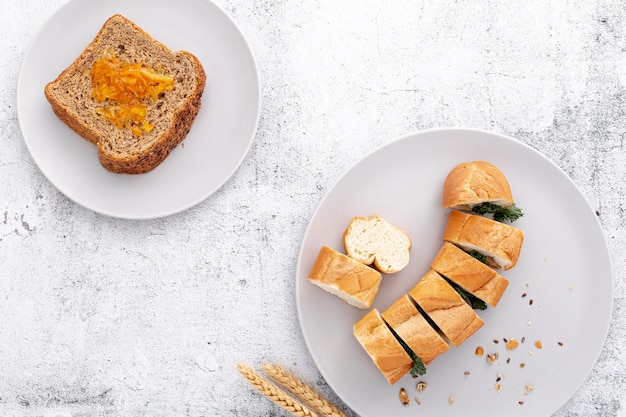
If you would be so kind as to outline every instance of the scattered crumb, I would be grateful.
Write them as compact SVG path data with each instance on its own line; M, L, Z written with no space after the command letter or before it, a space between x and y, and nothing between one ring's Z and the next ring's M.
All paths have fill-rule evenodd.
M475 351L475 355L478 356L483 356L484 352L484 349L480 346L478 346Z
M455 397L452 395L451 394L448 401L450 406L451 405L454 404L455 400Z
M540 340L536 340L534 344L537 349L542 349L542 342Z
M419 381L416 386L416 390L419 392L423 392L427 387L427 383L423 381Z
M494 386L494 388L495 388L497 392L500 392L502 388L502 386L501 385L496 383Z
M506 348L508 350L512 350L516 349L519 345L519 343L517 340L513 339L511 339L508 343L507 341Z
M466 378L469 377L470 373L469 371L465 371L464 374Z

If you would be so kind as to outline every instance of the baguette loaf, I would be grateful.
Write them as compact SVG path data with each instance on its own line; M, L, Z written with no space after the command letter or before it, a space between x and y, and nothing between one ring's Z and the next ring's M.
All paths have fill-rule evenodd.
M458 285L478 298L484 301L493 307L497 306L500 299L508 286L509 281L485 264L456 246L448 242L445 242L430 265L431 268Z
M337 296L351 305L363 309L369 308L372 304L378 291L381 280L381 274L372 268L361 263L326 246L322 246L308 277L310 282L328 292Z
M358 216L353 217L344 233L344 243L347 255L367 265L373 264L381 272L390 274L402 270L409 262L412 243L407 233L398 227L390 224L379 216L362 217Z
M408 296L404 294L393 303L388 309L381 313L384 320L425 365L429 365L436 357L450 349L448 344L420 313Z
M451 170L445 180L443 188L443 197L442 204L444 208L452 208L462 210L470 210L475 206L484 203L490 203L505 207L511 206L514 202L509 184L507 179L499 169L491 163L483 161L474 161L459 164Z
M444 231L444 240L454 244L469 252L476 250L487 257L487 263L492 267L505 270L513 268L518 261L524 238L523 231L510 225L480 216L453 210L449 214L449 218Z
M456 291L452 286L435 271L429 270L409 292L410 296L435 324L455 347L459 345L483 326L484 322Z
M377 309L372 309L357 322L353 327L353 334L370 357L374 363L390 384L394 384L411 369L413 365L413 361L384 322Z
M206 83L206 76L200 61L191 53L183 51L174 52L153 38L131 21L120 15L114 15L107 20L93 40L68 68L63 71L56 79L45 86L44 93L55 114L74 131L97 146L99 160L106 169L119 173L135 174L149 172L159 165L187 135L201 106L201 99Z

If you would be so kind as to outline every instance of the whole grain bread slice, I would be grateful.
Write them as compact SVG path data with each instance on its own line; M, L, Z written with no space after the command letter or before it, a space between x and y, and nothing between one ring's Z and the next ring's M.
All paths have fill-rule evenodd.
M151 36L130 20L119 14L109 18L92 41L70 66L63 71L56 79L45 86L44 93L55 114L74 131L97 146L99 160L106 169L119 173L137 174L151 171L164 161L170 153L188 134L201 106L201 98L206 85L206 74L200 61L191 53L184 51L174 52ZM129 129L121 128L97 113L97 109L103 105L92 98L93 84L91 78L91 69L95 62L105 53L114 53L122 62L139 63L173 77L174 84L172 89L160 93L156 101L147 100L143 102L147 108L146 119L153 127L151 131L136 135Z

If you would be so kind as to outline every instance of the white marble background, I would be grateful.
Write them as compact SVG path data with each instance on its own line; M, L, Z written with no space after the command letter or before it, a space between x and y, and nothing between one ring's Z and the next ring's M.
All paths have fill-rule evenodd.
M430 127L457 126L481 128L513 136L543 153L569 174L600 215L614 263L614 311L607 342L591 375L556 417L626 417L626 225L624 220L626 173L626 4L617 0L441 0L358 0L216 0L241 27L257 58L262 84L263 107L257 136L242 166L217 194L180 215L149 221L123 221L101 216L72 203L46 180L32 161L19 132L15 100L18 73L27 48L41 26L65 2L61 0L3 1L0 21L0 416L287 416L285 412L252 391L234 370L238 361L256 364L271 358L293 367L334 399L305 348L296 316L294 281L297 253L307 222L324 193L346 169L377 146L411 132Z

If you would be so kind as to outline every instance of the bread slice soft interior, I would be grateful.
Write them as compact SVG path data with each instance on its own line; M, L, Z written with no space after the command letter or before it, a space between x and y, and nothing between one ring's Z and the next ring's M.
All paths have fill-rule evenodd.
M450 171L444 182L442 204L444 208L453 208L461 210L470 210L475 206L486 202L506 207L514 204L514 201L509 183L506 177L499 168L489 162L483 161L473 161L459 164Z
M55 114L74 131L97 146L99 160L104 167L113 172L134 174L149 172L159 165L187 135L201 106L201 99L206 83L206 74L200 61L191 53L184 51L175 52L156 40L134 23L120 14L111 17L105 22L93 40L77 58L54 80L45 86L44 93ZM173 77L174 81L173 89L161 92L156 100L141 100L147 109L145 121L154 126L150 132L145 131L139 136L130 129L120 127L98 113L104 104L95 100L92 95L94 87L90 73L95 62L106 54L117 57L121 63L139 64L161 75Z
M372 309L359 320L353 327L353 334L379 370L390 384L394 384L411 369L413 365L413 361L385 323L377 309Z
M445 241L429 267L443 276L493 307L496 307L510 282L484 263L472 256L455 245Z
M366 217L356 216L352 218L344 234L344 243L348 256L368 265L372 264L381 272L390 274L400 271L409 263L412 244L411 240L407 233L402 229L389 223L378 215Z
M444 240L453 243L468 252L477 251L485 256L489 265L495 268L506 270L513 268L517 264L524 239L524 232L520 229L513 226L484 217L451 209L444 233Z
M450 346L428 322L422 315L410 299L406 293L394 302L391 306L381 313L383 319L425 365L429 365L436 357L449 350Z
M436 325L451 343L457 347L484 325L483 321L448 282L432 269L427 272L409 292L410 296L424 312Z
M363 309L369 308L372 304L378 291L382 277L378 271L326 246L322 246L308 276L309 282L338 297L353 306Z

